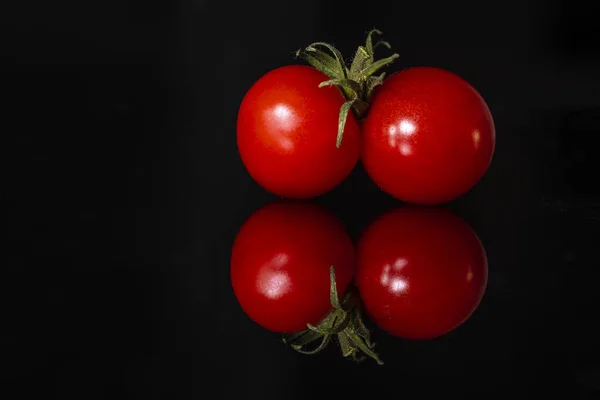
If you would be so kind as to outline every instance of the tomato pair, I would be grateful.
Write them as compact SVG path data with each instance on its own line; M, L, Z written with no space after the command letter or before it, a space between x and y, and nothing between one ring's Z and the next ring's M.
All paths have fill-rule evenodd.
M264 75L248 90L239 109L237 125L237 148L248 172L264 189L283 197L301 199L322 195L342 183L360 160L369 176L382 190L403 201L429 205L447 202L467 192L482 178L490 164L495 145L494 122L487 104L472 86L456 74L434 67L413 67L388 76L374 74L399 56L395 55L375 61L374 50L380 45L390 48L387 42L372 43L372 35L382 33L374 29L368 35L365 45L359 47L349 67L335 48L319 41L296 53L312 66L283 66ZM479 304L487 284L487 262L485 252L475 233L464 221L443 209L401 208L382 215L366 229L355 248L340 221L316 205L287 200L268 205L251 216L237 235L231 257L231 280L237 300L250 318L265 328L288 335L286 340L297 350L321 338L320 350L336 334L344 355L358 359L365 354L380 362L361 317L364 310L378 327L395 336L412 339L427 339L443 335L463 323Z
M387 77L373 74L380 68L393 61L398 55L375 61L371 35L379 31L371 31L364 46L360 46L349 69L343 62L341 55L332 47L324 43L317 43L298 53L314 67L296 65L280 67L261 77L247 92L239 109L237 125L237 140L240 156L249 174L265 189L280 196L294 198L310 198L329 192L347 177L360 159L368 175L385 192L403 201L424 204L440 204L456 198L468 191L480 180L489 167L495 149L495 131L493 119L486 102L470 84L455 74L439 68L427 67L409 68ZM318 46L329 48L335 58L319 50Z
M250 318L263 327L273 331L290 334L302 344L309 341L311 335L321 337L333 333L342 335L354 345L367 353L372 350L364 325L359 320L363 308L375 324L391 335L411 339L429 339L445 334L463 323L479 305L487 283L487 263L485 251L475 233L463 220L444 209L409 207L402 207L381 215L362 234L356 249L341 223L329 212L314 204L283 200L268 205L258 210L244 223L234 242L231 259L231 279L234 292L242 308ZM347 294L341 301L343 310L337 308L338 294ZM331 286L330 269L333 265L336 278ZM307 323L313 328L306 331Z

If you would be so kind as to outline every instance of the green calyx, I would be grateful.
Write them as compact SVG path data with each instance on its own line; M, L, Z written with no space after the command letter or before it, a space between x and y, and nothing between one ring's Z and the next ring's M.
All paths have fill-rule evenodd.
M376 86L382 83L385 77L385 73L375 75L380 69L394 61L400 55L396 54L379 60L375 60L375 49L381 46L391 48L390 44L385 41L379 41L373 44L373 34L382 35L381 31L374 29L369 32L364 46L359 46L349 68L345 63L342 55L337 49L328 43L320 42L313 43L304 49L296 51L296 56L303 59L316 69L328 76L329 80L322 82L318 87L337 86L341 91L347 100L340 109L336 145L337 149L341 146L345 124L349 110L353 112L356 118L360 120L366 116L373 91ZM321 49L327 50L329 54Z
M382 361L374 351L375 344L370 340L370 333L362 321L362 312L360 306L360 299L354 287L348 290L341 302L338 296L334 268L330 266L330 300L333 310L316 326L308 324L306 330L296 333L284 336L283 341L297 351L304 354L315 354L327 347L333 336L337 336L343 356L357 361L361 361L369 357L375 360L378 364L383 365ZM315 347L309 350L307 346L315 342L320 343Z

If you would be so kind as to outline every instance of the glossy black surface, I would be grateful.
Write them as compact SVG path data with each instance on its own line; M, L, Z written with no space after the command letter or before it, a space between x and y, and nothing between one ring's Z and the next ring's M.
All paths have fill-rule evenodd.
M233 3L200 1L176 2L12 2L0 16L7 32L2 55L7 64L3 133L8 136L3 197L10 203L6 211L8 237L2 284L2 392L17 388L20 398L35 390L47 398L110 399L121 398L166 399L228 398L299 399L321 393L356 398L437 398L444 396L491 398L508 395L516 399L551 393L578 400L600 397L599 321L600 159L598 155L600 124L600 36L593 10L580 1L407 2L371 3L356 16L346 2L309 0L295 3L270 1ZM386 366L367 363L358 366L341 358L334 347L315 358L294 353L274 335L253 324L239 308L229 284L229 248L241 223L257 208L273 199L251 180L239 160L235 143L236 112L245 90L268 69L293 62L293 51L318 39L334 43L347 57L372 26L379 27L401 55L389 71L413 65L432 65L452 70L471 82L487 101L496 122L497 149L488 173L472 192L446 206L471 224L484 244L489 260L489 286L480 306L465 326L438 340L423 342L396 340L377 331L375 337ZM317 200L343 219L354 239L375 216L399 203L378 191L360 168L338 189Z

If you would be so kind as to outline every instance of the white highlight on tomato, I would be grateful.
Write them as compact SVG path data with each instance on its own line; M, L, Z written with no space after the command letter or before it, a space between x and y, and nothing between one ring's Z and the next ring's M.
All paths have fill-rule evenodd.
M290 117L292 114L291 110L284 104L279 104L274 107L274 108L273 112L276 117L281 119L284 120Z
M395 261L394 265L394 269L397 271L399 271L402 269L407 265L408 265L408 260L407 260L403 258L399 258Z
M409 144L405 143L404 143L400 145L400 153L403 155L407 156L412 154L412 148Z
M416 125L411 121L407 119L403 119L397 126L393 125L388 128L388 144L392 147L398 147L401 154L406 156L411 155L413 151L412 147L405 139L413 135L416 131Z
M385 286L389 287L390 291L396 294L402 294L407 290L408 286L408 282L401 277L397 276L391 276L390 271L391 273L392 268L397 272L404 268L408 263L407 259L400 258L395 261L393 265L389 264L385 264L380 280L381 284Z
M481 139L481 135L479 131L478 130L474 130L472 133L472 137L475 149L476 149L480 146L479 145Z
M407 119L402 119L399 125L399 129L402 135L405 136L412 136L416 131L416 125L411 121Z
M473 278L474 275L472 271L472 268L470 267L466 277L467 282L470 282Z
M400 294L405 292L408 286L407 282L404 279L400 278L394 278L391 283L390 287L392 292L396 294Z
M278 138L275 142L284 150L290 152L294 151L294 141L290 138L286 138L280 134L281 132L293 134L297 128L298 120L292 109L282 102L267 111L266 118L271 119L275 119L277 122L276 126L278 126L277 132L270 133Z
M262 269L257 278L257 285L260 292L270 299L276 299L281 297L291 289L291 282L286 272L282 271L272 271L279 269L287 264L289 260L288 255L283 253L280 253L273 257L265 268Z
M391 147L395 147L396 145L397 138L396 137L398 132L397 131L395 126L393 125L388 128L388 142Z

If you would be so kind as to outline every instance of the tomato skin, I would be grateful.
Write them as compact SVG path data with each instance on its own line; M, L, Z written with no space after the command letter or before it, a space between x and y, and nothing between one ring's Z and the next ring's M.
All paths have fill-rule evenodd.
M334 87L318 88L319 83L330 79L325 75L310 67L298 65L279 67L269 72L258 80L249 90L242 101L238 114L237 127L237 144L242 161L252 178L267 191L280 196L291 198L310 198L326 193L342 182L350 173L360 158L360 131L354 116L350 114L347 119L341 147L336 148L339 111L345 100L340 90Z
M374 94L370 109L362 127L363 139L362 163L369 176L381 189L396 198L411 203L432 205L448 202L467 192L483 177L491 162L495 147L495 127L491 113L485 101L471 85L458 75L439 68L427 67L414 67L396 73L387 78Z
M343 294L353 277L355 268L355 247L341 222L328 211L314 204L290 201L278 201L259 209L243 224L233 244L230 269L233 290L242 308L251 319L263 327L272 331L284 333L298 332L307 328L307 322L315 325L323 319L331 309L329 266L334 265L338 293Z
M411 207L393 210L377 218L364 232L358 243L356 282L367 313L376 325L391 335L407 339L431 339L447 333L462 324L479 305L486 288L488 272L486 253L476 234L462 219L444 209Z

